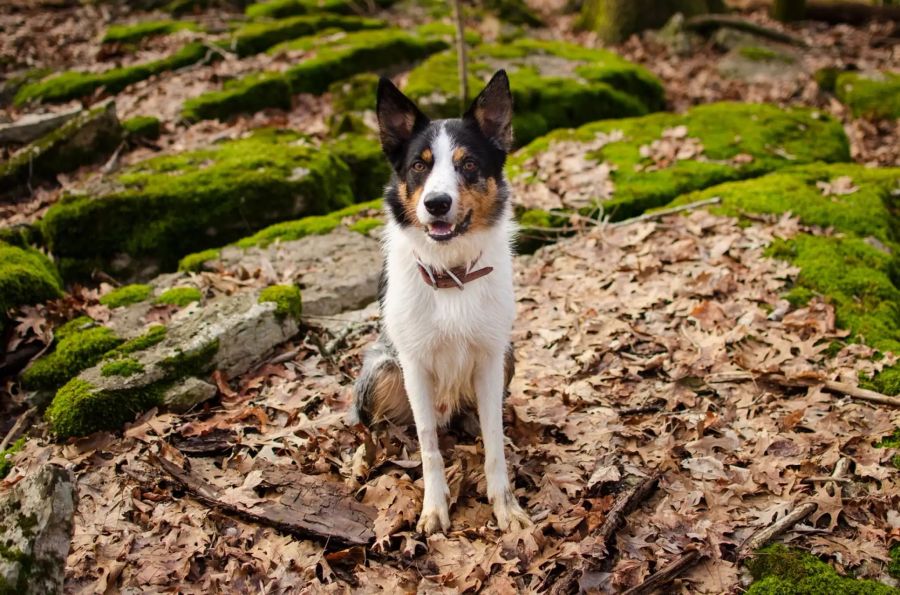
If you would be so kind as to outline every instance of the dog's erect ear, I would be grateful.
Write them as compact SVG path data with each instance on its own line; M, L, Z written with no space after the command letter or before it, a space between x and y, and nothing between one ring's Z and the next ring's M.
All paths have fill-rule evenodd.
M512 148L513 136L512 123L513 101L508 77L505 71L501 69L495 73L487 85L474 101L463 118L474 120L483 134L499 148L507 152Z
M386 77L381 77L377 89L377 103L376 110L382 147L384 152L396 170L401 166L406 146L412 137L427 126L429 122L428 118Z

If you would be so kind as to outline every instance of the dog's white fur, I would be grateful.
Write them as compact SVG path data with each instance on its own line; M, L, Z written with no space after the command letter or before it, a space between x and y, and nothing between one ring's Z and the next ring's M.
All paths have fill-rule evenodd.
M524 527L531 523L511 492L507 473L502 422L505 353L508 347L515 313L512 261L512 243L516 230L508 201L499 221L486 230L473 230L442 244L429 238L420 225L404 227L389 221L384 234L387 286L382 308L384 330L396 348L419 439L423 469L424 501L417 529L426 533L449 529L448 489L436 432L464 405L476 404L484 443L487 490L499 527L505 530ZM425 185L424 197L433 191L446 192L453 198L451 217L458 208L458 183L452 161L453 142L443 129L433 145L435 165ZM436 290L423 282L417 267L417 260L439 272L478 260L473 268L494 267L490 274L464 286L462 291L455 288ZM417 211L423 224L430 220L420 201Z

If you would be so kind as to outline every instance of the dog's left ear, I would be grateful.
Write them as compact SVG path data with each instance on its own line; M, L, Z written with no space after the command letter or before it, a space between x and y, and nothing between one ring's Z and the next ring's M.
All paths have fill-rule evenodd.
M494 143L497 147L506 152L511 151L513 140L512 119L513 103L508 76L505 71L501 69L495 73L487 85L473 102L464 116L465 119L474 121L484 135Z

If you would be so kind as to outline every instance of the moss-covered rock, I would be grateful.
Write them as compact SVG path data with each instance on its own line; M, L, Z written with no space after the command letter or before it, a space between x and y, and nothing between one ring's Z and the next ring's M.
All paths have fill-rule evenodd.
M383 70L399 65L412 63L448 47L448 43L439 37L418 34L396 29L384 29L341 34L325 34L303 38L276 46L272 51L277 52L293 50L314 50L315 55L290 68L285 72L294 93L323 94L332 83L362 72Z
M664 93L661 83L647 70L605 50L587 48L562 42L520 39L508 44L479 46L470 51L469 88L476 93L497 69L504 68L508 71L516 108L513 123L518 144L523 144L555 128L569 127L600 119L641 115L664 107ZM404 91L420 105L429 116L457 117L460 112L455 50L451 50L431 57L411 72Z
M271 47L283 42L305 36L313 35L327 28L336 28L346 31L353 31L365 29L376 29L384 27L385 23L381 20L352 16L348 16L333 14L317 14L270 21L248 23L235 32L232 42L232 46L239 56L245 56L261 52Z
M105 71L100 73L93 73L73 71L64 72L24 86L16 93L15 104L19 106L32 101L61 102L90 95L101 88L107 93L114 95L129 85L166 71L174 70L202 61L212 54L202 43L190 43L172 55L163 59Z
M23 448L26 442L26 437L21 437L6 448L0 452L0 479L5 478L8 474L12 467L12 457Z
M893 119L900 118L900 73L893 73L889 72L864 74L855 72L847 72L837 75L834 84L834 90L837 97L850 108L854 115L864 117Z
M205 250L187 255L180 260L178 266L178 271L195 272L202 270L206 262L214 260L219 256L220 252L219 248Z
M348 226L350 230L363 235L367 235L372 231L384 225L383 219L374 217L364 217L359 219L355 222Z
M384 189L390 178L391 172L389 165L382 152L379 141L374 135L352 134L343 134L326 145L328 149L345 162L352 173L352 186L354 195L357 201L370 200L383 194Z
M208 92L187 100L182 108L182 117L189 122L193 122L206 119L217 119L224 120L236 114L247 112L251 113L267 108L276 108L286 110L291 109L291 89L287 79L279 73L259 73L226 82L222 90Z
M153 325L144 333L119 345L105 354L105 357L117 357L145 350L150 348L164 340L168 331L164 325Z
M129 284L115 289L99 298L100 303L111 308L115 308L122 307L143 301L149 298L152 292L152 287L145 284Z
M280 318L284 318L289 316L299 321L302 313L302 299L300 290L296 286L290 285L276 285L265 288L261 291L258 299L260 303L272 302L276 304L275 314Z
M29 183L34 180L49 179L60 173L72 171L81 166L106 159L121 142L123 131L115 112L115 105L110 103L80 113L57 129L47 134L13 154L9 160L0 164L0 196L25 192Z
M121 376L125 377L144 372L144 366L139 362L132 358L124 358L110 361L102 365L101 370L101 375L106 376Z
M280 18L321 13L330 13L351 15L364 13L372 8L386 8L393 4L395 0L374 0L370 2L365 0L269 0L252 4L245 9L245 14L251 18Z
M151 116L136 116L122 122L122 126L126 133L129 139L144 139L155 140L160 136L161 130L161 123L158 118Z
M77 272L79 263L100 260L113 268L127 271L139 262L152 262L165 269L174 268L179 258L190 252L229 242L272 223L305 214L324 213L352 203L351 175L346 165L331 153L314 147L300 135L284 131L262 130L246 138L214 145L206 149L154 158L131 167L107 182L107 186L94 194L66 197L50 208L41 223L44 237L52 252L61 259L64 274Z
M154 303L159 304L164 304L173 305L179 307L183 307L193 302L199 302L202 298L202 294L200 290L195 287L175 287L167 290L154 299Z
M368 72L358 74L331 84L328 89L331 95L335 113L341 114L349 112L360 112L368 110L374 110L376 94L379 76Z
M779 543L762 549L747 564L755 580L747 592L748 595L786 595L790 594L823 595L895 595L898 590L875 581L855 579L839 575L830 565L803 551L787 548Z
M98 390L85 380L78 378L73 378L59 390L47 410L45 416L55 434L62 439L74 436L84 435L103 429L119 429L125 422L133 421L136 415L160 404L164 388L160 385L153 385L135 390Z
M849 143L840 123L824 114L806 109L783 110L771 105L731 103L724 102L696 107L683 114L658 113L642 117L592 123L574 130L560 130L538 139L511 156L508 172L517 192L517 199L525 208L574 209L596 214L599 208L614 220L623 219L665 204L681 194L727 181L749 178L791 165L819 161L849 161ZM546 159L554 160L561 151L581 157L588 162L570 172L555 162L547 164ZM610 170L605 179L584 179L578 176L593 176L604 162ZM683 147L686 155L676 155Z
M0 241L0 324L8 311L18 306L38 303L50 299L62 297L62 282L52 262L45 256L36 250L29 248L13 246Z
M121 344L122 340L109 328L102 326L92 326L86 329L62 333L57 342L54 351L34 361L22 374L23 385L30 390L49 390L58 388L82 371L98 363L106 353Z
M543 25L543 21L531 8L524 0L483 0L482 4L484 8L496 14L502 21L518 25L526 25L532 27L539 27Z
M131 24L115 24L108 27L101 41L103 43L134 43L144 38L169 34L184 30L197 31L201 29L196 23L189 21L162 20L144 21Z

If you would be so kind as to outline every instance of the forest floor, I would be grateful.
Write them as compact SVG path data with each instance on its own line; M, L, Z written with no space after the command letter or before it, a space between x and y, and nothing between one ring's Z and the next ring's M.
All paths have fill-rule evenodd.
M627 591L690 550L700 552L671 588L684 593L740 592L753 581L740 559L742 542L806 502L816 510L782 536L784 542L812 552L845 574L897 586L889 570L891 545L900 539L900 482L891 449L877 446L900 426L900 408L869 403L825 387L826 381L855 385L896 362L896 357L847 340L831 301L819 295L798 308L783 299L799 275L798 266L770 257L770 245L802 234L825 234L793 216L754 215L740 220L698 209L648 220L581 223L577 234L516 258L516 371L505 410L506 448L516 495L536 523L533 528L504 535L495 528L486 498L480 441L455 430L441 437L451 494L451 532L426 538L413 531L423 494L415 431L394 426L373 434L344 420L363 350L378 334L377 308L304 318L302 332L253 369L235 377L215 374L216 398L185 414L149 411L120 431L103 431L62 443L52 440L42 423L36 424L3 485L13 485L49 462L71 468L78 477L74 536L66 567L67 593L160 592L522 592ZM677 55L652 32L611 48L652 71L664 82L671 112L722 99L816 108L841 120L856 163L874 166L900 166L900 123L854 118L845 106L816 86L814 70L835 65L881 70L898 64L897 46L872 42L897 35L889 24L835 27L806 23L788 28L809 43L791 77L725 77L718 65L728 50L717 39L696 39L689 54ZM288 127L325 140L333 109L330 95L299 95L290 111L266 110L228 120L187 124L178 118L181 102L239 73L287 68L298 56L261 54L192 67L129 86L115 96L120 117L154 113L164 122L161 136L115 155L112 168L123 167L157 153L195 149L266 126ZM104 3L53 9L30 4L26 10L0 9L0 53L20 66L98 70L167 54L193 34L184 32L143 41L139 54L106 56L96 41L110 20L146 14L111 14ZM357 498L372 524L375 538L365 546L311 538L251 518L286 500L310 476L344 499ZM84 314L107 321L111 310L97 300L112 287L105 283L72 287L64 300L25 310L9 339L8 352L52 342L49 319ZM59 185L36 188L26 201L0 205L2 224L34 223L65 193L100 175L107 162L58 176ZM281 270L263 257L248 267L197 274L211 294L224 295L278 276ZM650 477L654 486L608 542L597 535L624 492ZM161 459L175 463L211 485L221 506L211 506L171 474ZM594 46L591 34L571 33L571 17L548 17L550 26L534 34ZM22 412L25 395L14 378L4 379L4 411ZM470 22L489 41L503 29L496 18ZM227 26L222 14L199 15L209 30ZM780 29L758 9L741 16ZM401 12L392 18L400 24L422 16ZM24 111L10 107L2 117L15 120ZM166 321L173 312L156 309L153 316Z

